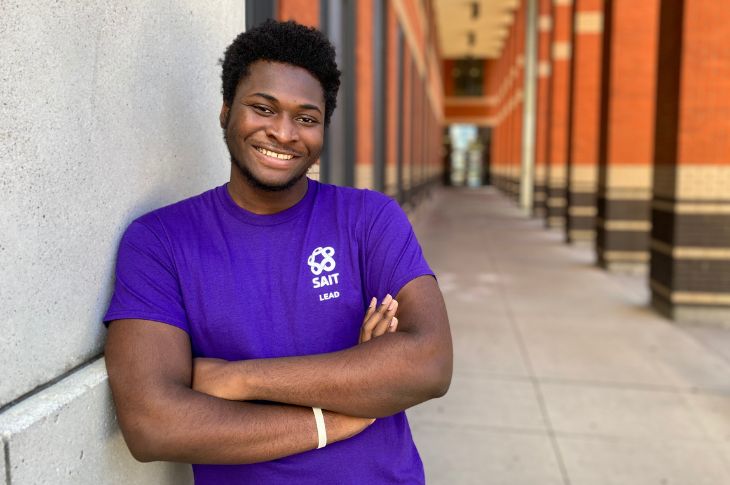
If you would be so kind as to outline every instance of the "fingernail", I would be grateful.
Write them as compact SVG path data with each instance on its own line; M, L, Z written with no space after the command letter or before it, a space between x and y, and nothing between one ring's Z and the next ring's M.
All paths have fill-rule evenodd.
M375 306L377 301L375 297L374 296L371 300L369 307L371 308Z
M394 317L391 322L390 327L393 328L397 325L398 321L399 320L395 317Z
M389 311L394 309L397 305L397 301L393 299L390 303L388 307L388 309Z
M393 297L389 294L387 294L383 301L384 304L388 304L392 298Z

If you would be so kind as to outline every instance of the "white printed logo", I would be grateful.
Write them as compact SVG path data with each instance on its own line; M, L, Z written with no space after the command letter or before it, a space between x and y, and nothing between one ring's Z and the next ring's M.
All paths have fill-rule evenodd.
M338 281L339 273L332 273L336 266L336 263L333 257L335 253L334 247L317 247L308 258L307 263L310 267L311 271L315 276L312 280L313 289L321 289L338 285ZM323 301L335 299L340 297L340 291L328 291L329 289L318 295L319 301ZM328 274L320 275L325 270Z
M330 272L335 269L336 263L333 257L335 250L331 247L317 247L309 257L307 263L309 265L311 270L314 275L320 275L324 271Z

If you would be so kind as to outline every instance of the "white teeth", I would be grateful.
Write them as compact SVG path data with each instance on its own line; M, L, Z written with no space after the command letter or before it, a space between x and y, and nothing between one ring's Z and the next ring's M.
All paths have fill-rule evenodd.
M272 151L257 147L256 149L260 152L268 156L274 157L283 160L288 160L294 157L291 155L278 153Z

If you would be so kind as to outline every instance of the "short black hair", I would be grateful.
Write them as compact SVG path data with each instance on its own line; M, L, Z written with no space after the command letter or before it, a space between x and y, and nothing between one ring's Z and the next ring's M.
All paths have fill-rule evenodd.
M232 105L239 82L249 74L249 65L260 60L285 63L304 68L319 81L323 89L325 104L325 126L329 124L331 116L336 106L337 93L340 85L340 72L337 66L334 47L321 31L290 21L282 22L270 19L240 34L227 48L221 61L222 67L222 93L224 101L228 106Z

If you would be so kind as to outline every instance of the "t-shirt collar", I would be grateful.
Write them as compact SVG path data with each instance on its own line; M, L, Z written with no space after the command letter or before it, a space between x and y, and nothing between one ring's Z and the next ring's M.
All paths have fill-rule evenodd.
M222 185L216 188L216 193L219 200L227 212L237 219L248 224L264 226L265 225L274 225L286 222L295 218L311 206L318 190L318 183L308 178L307 190L304 197L294 205L282 211L272 214L262 215L251 212L239 206L232 198L227 189L228 183Z

